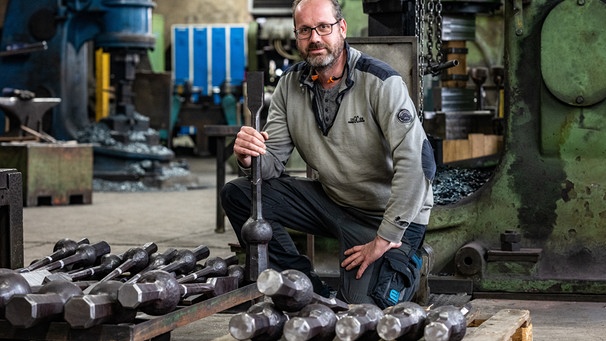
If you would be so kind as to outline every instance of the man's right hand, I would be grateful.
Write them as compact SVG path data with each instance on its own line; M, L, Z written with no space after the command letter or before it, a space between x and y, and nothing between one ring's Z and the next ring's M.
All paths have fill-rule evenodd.
M259 132L255 129L249 126L242 126L236 137L233 150L236 157L240 164L245 168L251 167L252 162L252 158L266 153L266 148L265 141L269 139L267 132Z

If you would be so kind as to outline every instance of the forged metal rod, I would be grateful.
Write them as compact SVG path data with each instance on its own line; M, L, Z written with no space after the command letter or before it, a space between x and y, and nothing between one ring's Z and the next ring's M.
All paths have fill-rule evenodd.
M318 294L313 292L313 286L310 279L301 271L294 269L286 269L281 272L271 269L265 269L259 276L257 280L257 287L259 291L272 299L272 301L278 309L289 312L296 312L311 303L317 303L322 304L330 308L336 312L349 310L348 304L336 298L326 298Z
M246 245L245 281L250 282L256 281L260 273L264 270L268 268L268 254L267 248L272 236L272 232L270 224L262 218L262 197L261 193L262 177L261 172L262 166L261 161L261 157L252 157L252 205L251 216L245 223L242 228L242 237ZM262 72L247 72L247 90L248 88L247 104L252 116L252 126L258 131L261 129L260 124L260 114L263 104L264 81Z
M204 268L184 276L177 279L180 284L193 282L201 278L209 277L226 276L228 272L228 266L237 264L237 256L233 255L224 259L220 257L213 257L206 260Z
M143 275L138 283L126 283L119 288L117 298L123 308L137 309L150 315L163 315L176 309L181 299L194 295L204 294L208 297L214 297L237 289L240 278L231 276L214 277L208 278L206 282L202 283L189 283L181 284L170 274L161 270L151 270Z
M89 240L85 238L78 241L74 241L68 238L64 238L56 242L53 249L53 253L45 257L34 262L28 266L24 268L16 270L19 272L29 272L37 269L56 261L71 255L75 253L78 245L85 244L89 244Z
M384 315L383 311L377 306L373 304L364 303L360 304L352 304L349 310L345 312L341 318L336 322L335 331L338 339L342 341L367 340L374 340L378 339L376 328L379 321Z
M100 264L93 267L76 270L72 272L58 272L52 273L44 278L43 283L47 283L53 281L58 280L79 281L83 279L92 278L95 276L105 276L119 266L122 262L121 256L109 253L102 256L101 258Z
M382 340L415 341L422 338L426 321L427 311L415 302L402 302L384 309L384 315L379 321L376 328L378 334Z
M424 339L427 341L459 341L463 339L466 333L467 327L467 321L466 316L472 312L470 304L469 303L461 307L456 307L452 305L440 306L429 311L426 320L426 325L424 329Z
M172 261L179 253L177 249L173 248L168 248L162 253L155 253L151 255L148 266L144 269L139 272L139 274L143 274L148 271L150 271L165 265Z
M263 301L253 305L245 312L238 313L231 318L229 322L229 331L232 337L238 340L265 341L276 340L280 340L282 336L284 325L289 318L269 301Z
M55 318L62 317L65 303L72 297L78 295L82 295L82 290L74 283L67 281L54 281L43 285L36 293L14 295L8 302L5 309L5 316L13 326L21 328L30 328L43 322L49 321Z
M24 277L20 274L10 269L0 268L0 319L5 318L5 311L6 305L9 301L14 295L23 294L28 294L32 292L31 286Z
M180 249L170 262L164 265L158 267L152 270L162 270L168 272L174 272L178 274L187 274L194 270L198 261L206 258L210 255L210 251L206 245L200 245L193 250L185 249ZM148 271L140 272L129 279L126 283L134 283L138 281L140 277L151 270Z
M111 280L121 275L126 271L130 271L133 275L147 267L149 263L149 256L157 251L157 245L153 242L149 242L141 247L132 248L126 251L122 256L123 262L117 267L100 280L100 282Z
M115 324L132 322L136 319L137 310L123 307L120 304L117 297L119 289L124 283L114 280L110 280L95 285L89 294L73 296L68 300L64 306L64 319L73 328L87 328L104 323L110 323Z
M210 254L209 248L205 245L200 245L193 250L185 249L179 249L177 254L170 263L163 266L156 268L168 272L174 272L178 274L185 274L189 273L195 269L197 262L207 258Z
M337 316L335 312L327 306L315 302L304 307L296 316L289 319L285 324L283 330L283 337L288 341L305 341L309 340L320 341L330 341L334 340L336 335L335 328L337 320Z
M93 265L98 258L106 254L110 253L111 249L109 244L105 241L101 241L94 244L82 244L78 245L75 251L72 255L61 259L40 268L38 269L41 270L53 271L63 269L69 265L76 267L80 266L83 267L88 267Z

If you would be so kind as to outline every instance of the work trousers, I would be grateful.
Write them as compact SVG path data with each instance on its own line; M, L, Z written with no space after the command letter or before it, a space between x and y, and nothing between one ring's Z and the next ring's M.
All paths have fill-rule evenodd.
M314 235L339 239L339 263L345 259L344 251L354 246L366 244L375 238L383 217L379 215L371 215L352 208L340 206L330 199L324 191L319 181L301 177L283 176L279 178L264 180L261 187L262 201L262 217L272 226L273 236L268 245L269 267L278 271L289 269L295 269L314 277L313 266L306 256L300 254L286 228ZM245 177L240 177L227 183L221 191L221 203L241 245L246 245L241 236L242 225L251 217L251 181ZM355 279L357 268L347 271L340 266L340 285L337 297L348 303L375 303L368 294L376 262L368 267L361 279ZM415 253L423 241L426 226L412 223L407 229L402 239L400 250L410 257ZM314 290L318 290L317 283L314 283Z

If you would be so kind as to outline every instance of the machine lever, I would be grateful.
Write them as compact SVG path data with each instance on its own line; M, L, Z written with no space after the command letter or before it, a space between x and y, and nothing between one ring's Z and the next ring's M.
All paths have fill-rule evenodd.
M31 43L21 43L8 45L5 51L0 52L0 57L15 55L24 54L39 51L47 50L48 47L46 41Z
M443 63L434 62L430 62L426 69L425 70L424 75L431 74L435 76L437 75L443 70L457 66L459 64L458 60L454 59L456 60L450 60Z

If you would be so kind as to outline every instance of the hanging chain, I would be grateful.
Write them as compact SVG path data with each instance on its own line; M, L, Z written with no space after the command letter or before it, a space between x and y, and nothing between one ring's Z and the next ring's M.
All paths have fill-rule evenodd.
M426 19L425 17L426 25L426 33L427 57L426 57L428 64L434 62L433 51L434 22L435 16L435 0L428 0L427 2Z
M415 35L417 38L417 46L418 68L418 116L422 123L424 116L424 76L427 63L423 49L422 37L425 29L424 25L425 5L423 0L417 0L415 3Z
M443 50L442 29L442 0L417 0L415 3L415 32L418 42L417 50L418 54L419 90L419 116L421 120L423 119L424 107L424 77L427 72L437 76L436 70L432 71L436 66L444 63L445 59Z
M436 17L435 15L436 23L436 53L437 51L436 60L437 63L442 63L445 61L442 46L442 8L442 4L441 0L437 0L435 7Z

